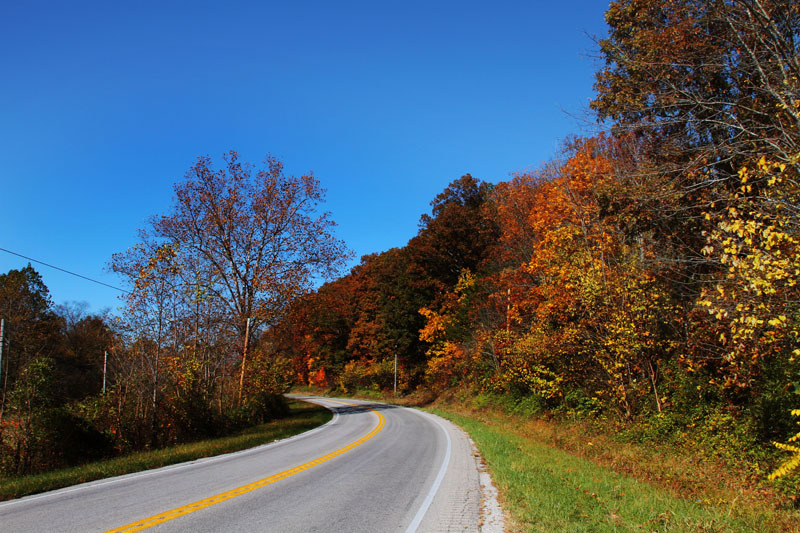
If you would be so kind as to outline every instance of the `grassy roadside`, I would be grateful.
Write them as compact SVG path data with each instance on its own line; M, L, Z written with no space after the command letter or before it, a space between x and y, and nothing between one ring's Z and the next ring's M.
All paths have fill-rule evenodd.
M769 532L800 532L800 510L789 508L776 492L747 478L747 469L737 470L670 446L623 442L580 421L545 420L511 413L498 406L478 404L470 396L446 395L435 401L429 393L396 398L371 391L360 391L349 396L425 408L452 421L468 432L478 447L500 492L509 531L582 531L733 532L746 531Z
M619 474L584 459L519 434L511 428L493 425L448 411L433 409L434 413L449 419L468 432L480 450L504 499L505 507L516 529L523 531L730 531L763 531L763 522L757 517L735 518L730 515L730 510L674 497L667 491Z
M238 451L295 435L314 428L325 423L331 419L332 415L330 411L318 406L297 401L289 400L291 413L287 418L275 420L243 431L231 436L184 444L162 449L136 453L126 456L91 463L71 468L35 475L12 478L0 478L0 501L6 500L104 478L126 474L211 456Z
M441 403L431 411L452 421L469 433L486 461L503 500L504 509L514 531L554 531L574 532L635 531L682 532L711 531L730 532L800 531L800 512L787 510L776 510L770 501L759 501L756 494L747 496L733 487L723 490L726 479L711 480L708 472L696 472L693 490L686 493L679 489L686 483L677 484L662 482L682 476L691 478L692 472L680 471L686 467L654 450L635 449L612 442L600 435L578 434L568 435L574 429L543 421L527 420L495 411L477 412ZM616 461L625 458L626 472L617 471L608 459L617 454ZM647 469L660 469L664 477L654 482ZM572 444L580 440L588 452L576 450Z

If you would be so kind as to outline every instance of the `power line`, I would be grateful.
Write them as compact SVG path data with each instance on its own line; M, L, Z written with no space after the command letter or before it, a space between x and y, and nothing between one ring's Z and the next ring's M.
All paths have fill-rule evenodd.
M1 247L0 250L8 253L28 260L63 272L106 287L111 288L124 293L130 293L130 291L113 286L105 283L59 267L54 265L43 262L9 250Z

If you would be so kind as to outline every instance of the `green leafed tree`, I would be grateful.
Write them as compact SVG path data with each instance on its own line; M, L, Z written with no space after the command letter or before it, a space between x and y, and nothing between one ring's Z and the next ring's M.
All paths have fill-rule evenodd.
M0 416L5 405L7 396L14 388L16 380L29 364L39 358L48 356L59 348L59 320L53 312L49 292L38 272L29 265L23 268L0 275L0 318L4 319L5 325L2 377L0 383L2 390L2 398L0 406Z

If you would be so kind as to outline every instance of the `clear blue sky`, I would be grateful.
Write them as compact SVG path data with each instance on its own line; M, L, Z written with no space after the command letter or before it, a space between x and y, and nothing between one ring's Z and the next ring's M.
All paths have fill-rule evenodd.
M129 248L149 216L166 212L172 201L172 187L200 154L219 160L226 150L238 150L243 159L259 164L268 152L282 160L292 175L312 171L328 191L326 207L339 225L338 233L358 256L404 245L416 232L418 218L448 183L466 173L495 184L518 170L533 167L550 158L566 135L584 133L594 72L598 67L595 45L588 35L604 36L606 1L543 2L487 2L346 2L166 2L5 2L0 9L0 246L116 286L121 281L104 269L112 254ZM56 303L85 300L94 312L120 305L115 291L36 264ZM0 251L0 273L25 266L27 261Z

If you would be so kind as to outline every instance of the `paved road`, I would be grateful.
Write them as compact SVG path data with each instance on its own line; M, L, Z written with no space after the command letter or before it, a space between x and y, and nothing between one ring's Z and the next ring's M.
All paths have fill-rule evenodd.
M0 504L0 529L4 532L60 531L135 531L151 526L153 531L299 532L478 531L480 508L480 482L469 442L460 430L435 416L409 409L353 400L306 399L335 410L332 422L294 438L245 451L91 483Z

